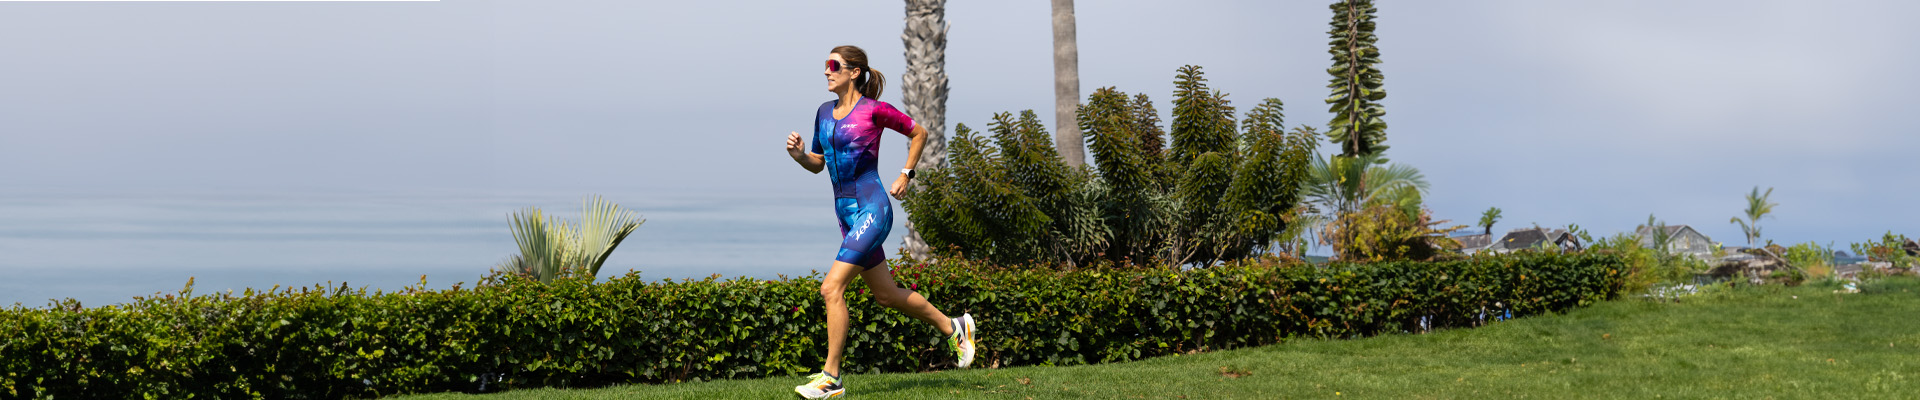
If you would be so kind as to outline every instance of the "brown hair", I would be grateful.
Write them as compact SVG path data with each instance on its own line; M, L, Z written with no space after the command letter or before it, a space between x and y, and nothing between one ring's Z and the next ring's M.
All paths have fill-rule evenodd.
M841 55L848 65L848 67L860 69L863 73L855 78L854 85L861 95L877 101L883 92L885 85L885 76L880 72L871 68L868 63L868 59L864 51L860 47L849 45L834 47L830 53Z

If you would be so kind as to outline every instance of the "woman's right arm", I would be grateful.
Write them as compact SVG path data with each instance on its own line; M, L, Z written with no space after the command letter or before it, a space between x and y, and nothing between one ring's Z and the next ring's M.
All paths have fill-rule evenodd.
M787 139L786 148L791 157L804 168L813 173L818 174L824 167L823 155L806 151L802 137L796 132L792 132Z

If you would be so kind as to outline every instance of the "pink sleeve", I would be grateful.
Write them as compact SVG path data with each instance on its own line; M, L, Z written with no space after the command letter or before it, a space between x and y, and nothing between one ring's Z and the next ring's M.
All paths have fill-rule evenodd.
M881 127L896 131L904 135L910 133L916 125L915 121L910 117L899 111L887 103L878 103L876 110L872 113L874 123Z

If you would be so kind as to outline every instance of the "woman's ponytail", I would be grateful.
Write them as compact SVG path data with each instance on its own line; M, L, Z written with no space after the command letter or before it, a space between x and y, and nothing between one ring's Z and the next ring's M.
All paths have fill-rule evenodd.
M864 69L861 77L856 79L856 87L863 96L873 99L877 101L884 90L886 81L884 74L869 67Z
M877 101L884 90L886 81L884 74L871 68L866 55L863 50L856 46L846 45L833 48L831 53L840 55L850 67L861 69L862 73L854 79L855 89L863 96Z

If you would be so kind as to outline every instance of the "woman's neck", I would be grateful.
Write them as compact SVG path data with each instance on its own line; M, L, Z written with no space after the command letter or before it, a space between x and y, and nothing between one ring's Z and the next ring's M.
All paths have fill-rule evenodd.
M839 99L839 105L843 107L854 105L861 96L857 90L849 89L838 93Z

